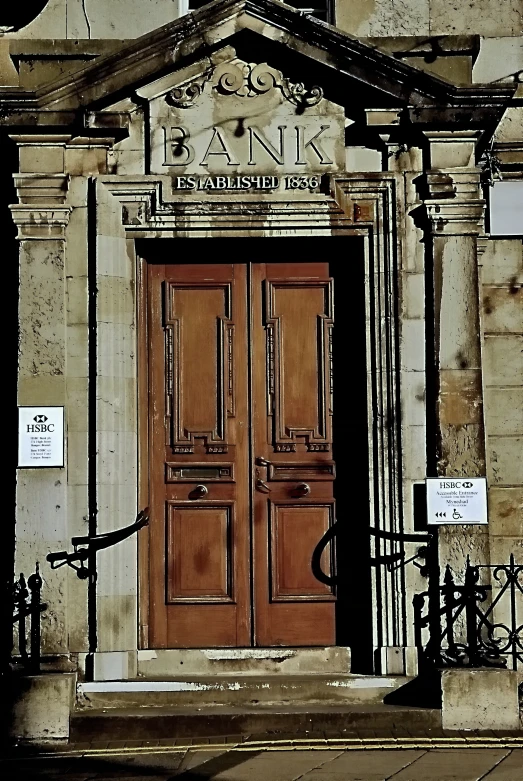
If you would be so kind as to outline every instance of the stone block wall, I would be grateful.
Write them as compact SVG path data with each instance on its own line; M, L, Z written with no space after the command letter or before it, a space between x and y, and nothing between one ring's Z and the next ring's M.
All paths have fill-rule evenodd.
M493 564L507 564L511 551L519 563L523 563L523 247L520 240L490 240L485 243L485 248L480 260L482 264L482 319L484 366L485 417L487 441L487 472L489 487L490 541L490 557Z
M343 30L357 36L437 36L446 35L475 34L491 38L510 36L520 36L523 32L523 12L520 0L336 0L336 24Z
M180 16L180 11L186 7L186 0L49 0L48 4L36 19L17 33L10 33L8 37L28 39L115 39L136 38L172 21Z
M520 0L336 0L336 24L343 30L357 36L432 36L474 34L490 38L518 36L523 34L523 13ZM49 0L48 4L36 19L17 33L11 33L8 37L30 39L106 39L135 38L172 21L185 12L189 4L188 0Z

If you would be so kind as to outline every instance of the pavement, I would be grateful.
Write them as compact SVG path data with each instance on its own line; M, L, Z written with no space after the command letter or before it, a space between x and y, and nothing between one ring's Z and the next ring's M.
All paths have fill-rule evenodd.
M152 741L136 745L118 743L83 746L42 747L36 752L23 747L14 750L0 762L1 781L122 781L287 781L446 781L523 781L523 737L466 735L435 738L398 737L349 739L341 737L274 738L265 736L231 737L184 743L180 741Z

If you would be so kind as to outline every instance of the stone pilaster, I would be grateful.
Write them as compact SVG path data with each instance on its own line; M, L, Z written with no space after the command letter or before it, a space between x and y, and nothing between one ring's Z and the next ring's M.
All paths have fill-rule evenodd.
M13 219L18 231L20 276L19 311L20 334L18 389L19 405L43 406L66 405L66 302L64 261L66 230L71 210L65 203L69 178L61 170L37 170L15 175L15 184L19 202L10 207ZM19 469L17 485L17 512L16 572L32 573L38 560L44 577L43 599L49 605L42 619L42 647L44 653L66 654L68 649L67 630L67 573L61 570L51 577L44 557L52 550L62 550L68 547L66 468ZM41 167L53 168L54 146L51 156L46 159L44 150L40 150ZM21 169L28 148L22 140L20 151ZM32 137L30 150L36 154L38 139Z
M428 415L435 415L435 442L429 440L429 450L436 448L436 458L428 465L429 473L444 476L485 476L485 435L483 405L477 241L483 230L484 202L481 196L480 175L474 160L476 131L456 131L428 133L430 149L430 168L425 177L424 203L432 255L433 277L426 288L433 291L434 337L434 371L428 375L427 383L438 386L433 408L428 410ZM460 574L468 553L476 563L488 563L488 537L483 526L443 526L440 535L440 555L442 563L449 563Z

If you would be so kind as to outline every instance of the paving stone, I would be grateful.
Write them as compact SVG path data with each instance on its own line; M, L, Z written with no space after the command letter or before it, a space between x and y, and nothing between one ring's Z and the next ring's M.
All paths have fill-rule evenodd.
M518 781L523 775L523 749L515 749L508 754L502 761L493 768L486 777L485 781Z
M421 757L425 752L416 750L380 751L375 752L351 750L323 764L319 769L311 771L303 776L303 781L383 781L407 767Z
M283 752L274 751L259 753L250 757L242 752L232 752L222 759L223 768L219 769L219 762L215 763L217 772L211 775L202 775L202 770L199 770L199 775L203 778L211 778L215 781L294 781L313 769L318 768L332 759L332 753L336 754L342 752L320 751L308 751L292 750ZM215 769L209 766L209 772ZM192 778L188 774L187 779Z
M479 781L502 759L508 754L508 750L500 749L464 749L462 754L458 755L455 749L449 750L442 749L427 752L417 760L394 776L394 781ZM517 781L516 777L510 781Z

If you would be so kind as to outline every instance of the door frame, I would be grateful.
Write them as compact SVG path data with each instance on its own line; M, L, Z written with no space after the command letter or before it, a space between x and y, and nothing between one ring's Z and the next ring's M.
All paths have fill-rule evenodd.
M135 299L137 319L140 305L140 297L144 295L139 240L211 236L215 230L219 236L359 236L364 237L365 278L374 282L366 288L366 309L369 323L367 353L370 365L368 403L371 516L375 529L398 534L404 531L400 441L398 311L398 279L402 247L395 228L404 217L401 175L392 172L332 175L329 195L320 194L289 204L276 199L253 200L247 213L242 201L232 196L219 202L205 201L205 211L179 194L170 195L169 178L158 176L102 176L97 181L98 233L113 237L117 232L124 254L134 267L131 271L137 292ZM414 645L408 630L406 593L403 567L389 573L385 565L373 569L373 645L379 658L386 658L390 647L403 649ZM138 596L135 603L135 625L140 627L137 648L147 649L147 607L144 598L147 587L147 568L143 566L147 553L147 529L139 534L137 564ZM143 466L146 462L146 424L139 418L136 485L138 506L146 506L147 489ZM402 543L371 535L371 556L378 558L384 554L403 554ZM137 344L136 375L143 372L143 345ZM136 409L140 409L144 389L138 375ZM143 323L136 319L139 335L143 339ZM97 276L98 288L107 277ZM97 475L99 483L103 482L100 466ZM111 214L104 212L109 201Z

